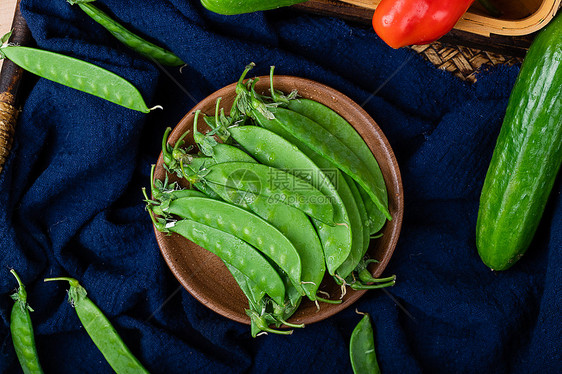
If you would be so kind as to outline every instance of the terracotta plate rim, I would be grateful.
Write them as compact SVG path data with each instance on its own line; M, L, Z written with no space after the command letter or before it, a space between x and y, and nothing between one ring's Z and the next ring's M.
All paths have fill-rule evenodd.
M358 104L342 93L324 84L309 79L290 76L279 75L274 77L275 87L281 82L294 86L303 97L314 99L316 95L326 94L333 99L336 104L345 106L353 110L356 120L350 121L351 113L340 113L355 129L364 138L372 135L388 159L390 178L385 175L385 181L389 190L389 184L393 185L396 195L388 199L394 202L392 230L389 234L391 238L386 248L384 257L373 272L374 277L380 276L388 264L397 245L402 224L404 205L402 181L398 163L389 142L380 128L368 113ZM160 251L167 265L175 277L186 290L196 299L208 308L229 319L245 324L251 324L249 319L244 313L237 313L225 306L218 300L209 299L205 294L191 284L189 277L184 277L180 268L173 259L174 255L168 251L166 240L167 235L160 232L153 227ZM309 324L321 321L334 315L347 308L365 294L366 290L354 291L349 289L342 303L337 305L327 304L322 313L288 320L292 322ZM235 82L212 93L192 108L180 121L174 128L169 138L172 142L179 137L178 129L187 123L192 123L193 114L196 110L201 109L210 101L215 102L217 98L222 97L234 90ZM163 157L161 152L157 164L157 174L162 172ZM259 81L269 81L269 76L261 76ZM337 111L333 106L323 102L326 105ZM357 126L356 122L361 122L364 126ZM366 141L373 152L370 142ZM377 159L382 168L381 159ZM310 302L308 299L302 302Z

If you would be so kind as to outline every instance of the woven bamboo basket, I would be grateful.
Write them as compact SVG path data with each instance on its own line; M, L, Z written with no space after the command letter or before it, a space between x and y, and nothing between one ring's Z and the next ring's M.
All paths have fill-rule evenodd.
M465 34L461 34L461 40L453 39L453 43L436 42L429 45L410 47L440 69L448 71L464 81L476 82L478 68L484 65L515 64L522 62L524 54L532 38L527 38L517 43L511 43L509 39L502 39L499 52L491 52L489 46L495 42L494 35L524 35L536 31L547 24L559 8L562 0L493 0L504 12L501 18L488 17L478 4L474 5L456 26L458 30L470 34L487 35L484 39L484 48L471 48L463 45L462 38ZM24 71L6 60L0 76L0 173L9 155L12 145L18 113L18 86ZM353 21L368 22L380 0L310 0L294 8L314 13L336 16ZM29 31L17 8L13 26L14 32L11 42L25 44L29 37Z
M476 1L455 26L455 29L489 37L491 34L515 36L527 35L537 31L546 25L553 18L560 6L562 0L490 0L502 12L500 16L494 17L487 14L480 4ZM344 3L352 4L361 8L374 10L382 0L340 0Z
M481 66L485 65L488 66L505 65L509 66L520 63L524 60L520 57L511 57L487 51L460 46L455 46L445 45L439 42L435 42L429 45L415 46L409 47L420 54L438 68L450 72L461 79L473 83L477 81L477 73Z

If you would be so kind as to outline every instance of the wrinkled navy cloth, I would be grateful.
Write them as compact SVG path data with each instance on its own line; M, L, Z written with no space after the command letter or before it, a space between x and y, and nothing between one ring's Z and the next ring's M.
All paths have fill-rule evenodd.
M362 105L386 133L400 164L405 191L406 207L401 239L385 274L397 274L397 285L387 292L369 291L355 306L373 317L377 355L383 373L562 373L562 331L560 320L562 305L562 210L560 177L555 185L540 226L527 254L508 272L492 272L480 261L475 246L475 226L480 190L519 67L497 67L482 71L472 86L427 63L410 49L388 49L371 30L333 18L310 16L288 9L230 17L209 13L195 0L100 0L98 5L144 36L170 48L187 63L181 75L176 68L162 69L126 48L78 9L63 1L22 0L21 7L38 47L87 60L121 75L139 88L149 106L161 104L166 109L145 115L42 79L31 88L19 121L13 152L0 178L0 373L17 373L19 369L9 333L10 296L17 284L7 269L16 268L27 287L40 359L46 373L108 373L112 371L87 335L67 300L65 283L43 283L43 277L70 276L78 279L98 306L108 316L134 354L152 373L351 373L348 351L349 336L360 318L352 307L322 322L313 324L286 337L272 335L251 339L248 328L212 312L181 288L161 258L140 189L148 185L150 165L156 162L164 129L177 123L194 104L216 90L235 81L247 63L254 61L258 67L250 74L263 75L275 64L277 73L309 78L336 88Z

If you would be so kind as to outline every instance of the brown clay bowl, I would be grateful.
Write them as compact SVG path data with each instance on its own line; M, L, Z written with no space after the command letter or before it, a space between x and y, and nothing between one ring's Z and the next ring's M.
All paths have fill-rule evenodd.
M310 80L289 76L275 76L275 88L287 93L296 89L302 97L317 101L333 109L346 119L359 133L373 152L381 168L387 186L390 212L393 218L383 229L383 236L379 239L373 240L368 252L370 257L381 261L369 268L375 278L381 276L390 259L397 244L402 222L404 205L402 183L397 161L389 144L381 130L370 116L358 105L346 96L335 90L322 84ZM249 324L250 320L245 313L248 301L221 260L213 254L178 235L167 236L155 230L156 238L164 258L172 272L185 289L198 300L209 308L226 317L239 322ZM341 304L332 304L320 303L320 309L305 297L298 310L289 321L293 323L301 323L308 324L326 319L351 305L367 291L354 291L348 288ZM222 97L222 107L230 108L235 96L235 83L215 92L196 105L177 125L170 135L169 142L173 145L183 133L193 127L194 111L199 110L206 114L214 115L216 100ZM340 288L327 274L320 288L335 298L339 298L341 294ZM165 176L162 155L159 156L154 177L162 180ZM268 92L269 77L261 77L256 87L257 92ZM188 136L185 142L193 144L193 138ZM199 130L203 128L204 121L198 121Z

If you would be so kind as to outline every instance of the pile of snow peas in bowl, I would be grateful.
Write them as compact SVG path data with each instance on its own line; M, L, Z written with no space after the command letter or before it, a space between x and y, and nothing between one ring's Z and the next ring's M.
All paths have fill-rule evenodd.
M295 328L325 319L351 305L368 290L394 286L396 276L383 273L397 244L403 216L403 194L399 168L391 148L382 131L365 111L348 97L320 83L297 77L273 76L273 67L270 76L244 79L253 65L249 65L238 82L213 93L193 108L172 131L164 134L161 154L151 176L151 196L147 195L147 207L154 223L156 237L163 256L175 277L195 298L214 311L235 321L250 324L253 337L263 332L291 333L286 327Z

